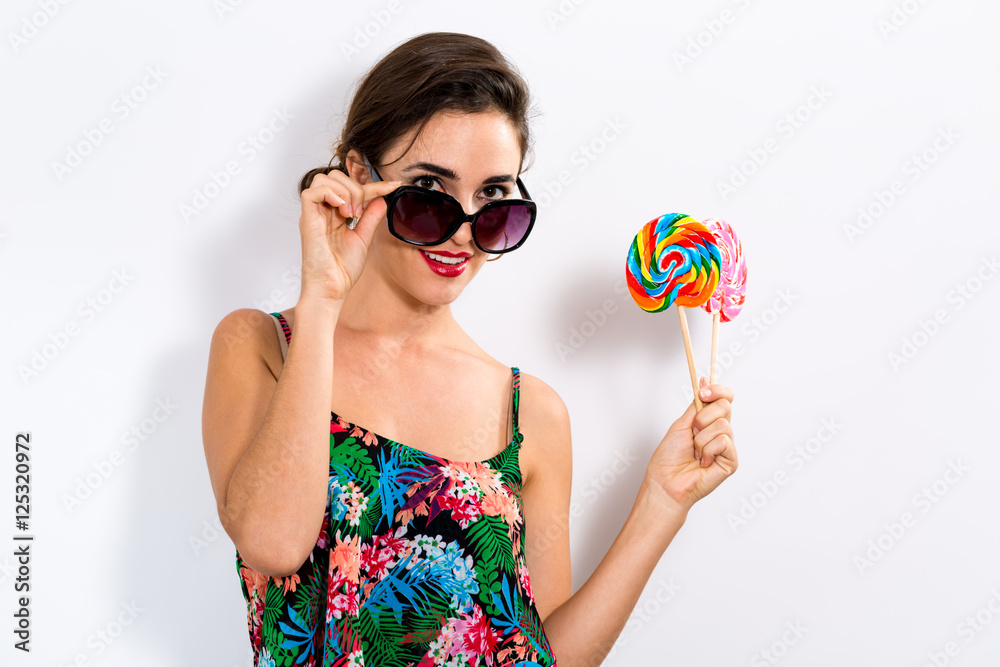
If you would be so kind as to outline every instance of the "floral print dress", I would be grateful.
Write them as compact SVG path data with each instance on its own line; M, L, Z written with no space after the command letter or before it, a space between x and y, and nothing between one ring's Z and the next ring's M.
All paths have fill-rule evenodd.
M521 480L518 453L523 436L517 428L520 372L513 366L513 440L501 453L481 462L454 462L388 439L331 413L328 501L321 530L312 552L297 572L285 578L264 576L245 564L237 550L236 563L248 614L248 629L256 667L428 666L553 666L557 664L536 608L524 555L524 523L520 498ZM281 313L272 313L280 327L283 354L292 333Z

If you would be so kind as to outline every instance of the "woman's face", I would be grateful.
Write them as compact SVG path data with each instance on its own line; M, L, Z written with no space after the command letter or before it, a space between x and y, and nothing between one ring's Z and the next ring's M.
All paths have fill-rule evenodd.
M490 201L520 197L515 181L522 159L516 130L503 114L493 111L469 114L441 112L431 118L407 152L403 154L413 135L413 131L398 140L381 161L386 166L377 168L385 181L400 180L405 185L414 185L445 192L458 200L467 214L472 214ZM452 237L435 246L416 246L397 239L389 231L384 216L375 233L368 255L365 272L371 267L379 271L390 286L420 302L431 305L443 305L454 301L483 265L488 256L476 246L472 238L471 223L465 222ZM448 268L454 273L457 268L436 261L426 253L468 257L459 275L447 275ZM370 180L366 171L352 166L354 178L363 183Z

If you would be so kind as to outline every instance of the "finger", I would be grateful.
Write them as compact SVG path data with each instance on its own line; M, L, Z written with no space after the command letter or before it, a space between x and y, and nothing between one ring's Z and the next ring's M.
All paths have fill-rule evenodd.
M704 454L704 448L717 437L721 435L732 435L731 426L726 418L719 418L708 425L696 435L694 437L694 444L696 451L700 454L695 458L703 458Z
M731 402L733 399L733 391L728 387L718 383L709 385L706 380L706 384L699 389L699 396L703 402L709 402L724 398Z
M339 195L347 202L347 208L345 218L360 217L363 208L364 194L361 184L351 178L339 170L335 170L327 174L317 174L314 181L334 186Z
M384 217L387 210L385 200L378 198L367 205L354 230L361 238L367 248L370 248L373 236L380 222Z
M720 465L730 473L734 471L738 465L735 447L731 434L727 433L722 433L711 440L703 449L703 455L701 461L703 467L707 467L718 461Z
M399 181L390 181L388 182L381 181L377 182L370 182L362 185L364 192L364 199L361 204L361 215L363 215L370 203L376 200L384 200L382 195L387 195L398 187L403 182ZM379 217L380 220L385 214L384 209Z
M314 176L313 184L302 193L303 200L316 204L323 202L327 203L345 218L351 217L349 201L345 197L343 191L338 191L334 180L322 174Z
M693 399L688 405L684 413L672 424L667 433L667 438L672 433L679 431L683 431L691 429L692 422L697 412ZM696 457L699 455L692 447L692 452Z
M364 193L364 198L365 202L370 201L377 197L390 193L402 184L402 181L387 181L369 182L362 185Z
M721 398L711 403L705 404L701 411L699 411L693 420L693 428L696 428L695 435L716 420L722 418L731 419L731 405L727 399Z
M683 414L673 423L667 433L690 429L693 420L696 414L696 408L692 399L692 401Z

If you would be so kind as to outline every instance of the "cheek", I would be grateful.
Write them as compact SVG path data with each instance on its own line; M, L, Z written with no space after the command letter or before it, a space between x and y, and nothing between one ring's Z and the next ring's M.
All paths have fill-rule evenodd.
M376 229L372 241L369 253L376 253L380 255L391 255L397 258L407 245L392 235L389 230L384 218Z
M486 264L486 255L477 254L470 258L470 264L465 272L470 278L478 274L478 273Z

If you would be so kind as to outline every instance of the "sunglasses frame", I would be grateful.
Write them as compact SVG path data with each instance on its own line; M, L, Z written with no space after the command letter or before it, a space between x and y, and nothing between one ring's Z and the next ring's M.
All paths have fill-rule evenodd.
M459 201L454 197L446 193L413 185L401 185L383 197L387 204L387 220L390 233L397 238L407 243L418 246L432 246L441 244L451 238L465 222L471 221L472 237L475 245L484 252L492 254L501 254L513 251L521 246L528 237L533 227L537 214L537 205L531 198L519 175L515 180L523 199L504 199L489 202L472 214L467 214ZM416 242L405 238L396 231L393 222L393 212L397 200L408 192L416 192L425 196L429 195L440 199L445 203L452 203L463 214L448 225L442 238L433 242ZM502 207L509 207L515 205L524 206L529 210L530 218L523 237L513 246L500 250L493 250L482 247L477 237L476 226L480 215L489 210ZM365 165L373 182L385 181L375 168L366 161Z

